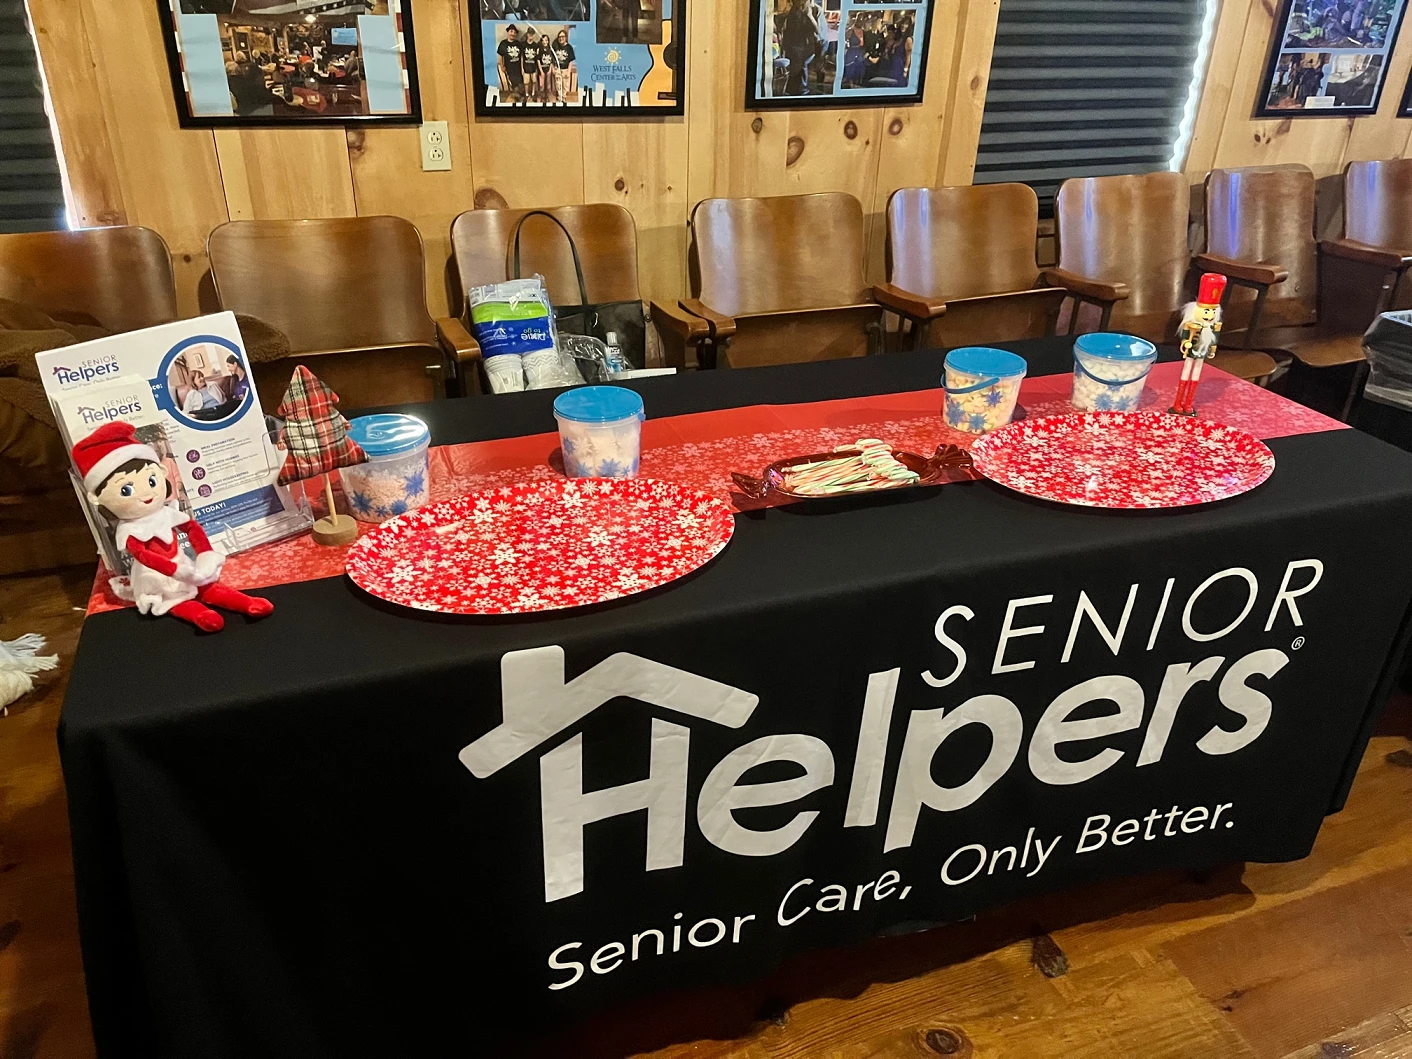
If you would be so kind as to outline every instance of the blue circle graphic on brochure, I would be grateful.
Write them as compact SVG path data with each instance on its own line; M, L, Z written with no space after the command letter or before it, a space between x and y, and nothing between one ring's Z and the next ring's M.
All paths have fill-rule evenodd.
M157 377L150 381L157 405L184 426L203 431L219 430L239 422L253 404L253 384L250 379L245 354L236 343L217 335L195 335L184 339L170 349L161 361Z

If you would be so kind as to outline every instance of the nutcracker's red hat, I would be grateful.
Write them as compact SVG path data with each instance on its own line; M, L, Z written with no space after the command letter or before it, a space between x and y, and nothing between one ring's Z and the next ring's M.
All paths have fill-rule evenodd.
M1227 284L1227 277L1218 273L1207 273L1202 275L1197 302L1203 305L1216 305L1220 303Z
M95 491L112 472L130 460L141 459L160 465L161 459L154 449L138 440L134 427L128 423L119 421L103 425L73 447L72 457L85 488L91 492Z

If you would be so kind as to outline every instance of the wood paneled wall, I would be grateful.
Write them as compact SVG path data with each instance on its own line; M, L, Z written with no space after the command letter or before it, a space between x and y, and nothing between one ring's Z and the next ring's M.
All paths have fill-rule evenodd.
M469 0L413 0L424 117L449 122L453 170L422 173L416 128L183 130L177 125L155 0L29 0L80 222L86 225L136 223L159 230L173 250L183 312L199 311L207 232L228 219L397 214L414 221L426 241L428 302L434 314L446 310L444 275L450 220L473 205L545 206L588 201L619 201L638 219L644 295L670 299L686 291L686 221L691 205L705 197L844 189L860 198L868 215L870 277L884 278L883 213L889 193L901 186L971 182L1000 0L938 0L932 27L925 103L912 107L753 113L743 108L749 0L689 0L687 114L681 118L519 123L475 119L470 108ZM1390 157L1408 152L1412 121L1393 118L1412 60L1412 27L1402 34L1378 116L1353 120L1255 121L1249 118L1273 25L1273 0L1224 0L1187 169L1195 183L1210 167L1300 161L1328 176L1355 158Z
M424 117L450 123L452 171L422 173L416 128L204 131L178 128L154 0L29 0L52 95L79 219L84 224L137 223L159 230L174 250L183 311L197 312L206 233L226 219L313 217L389 213L407 217L420 228L427 247L429 305L436 314L447 307L443 276L450 220L473 205L541 206L594 201L621 202L637 217L645 296L673 298L686 291L686 222L690 205L705 197L842 189L858 196L875 221L894 187L971 179L998 0L939 0L932 31L926 104L916 107L753 114L743 110L747 0L695 0L689 6L687 116L551 123L475 119L468 104L471 68L467 28L475 0L412 0ZM882 275L882 227L870 222L870 268Z
M1319 178L1340 173L1349 161L1402 157L1408 155L1412 121L1395 117L1412 63L1412 21L1403 27L1392 57L1377 115L1356 118L1252 119L1253 105L1259 93L1279 5L1278 0L1223 0L1210 62L1185 171L1196 183L1212 168L1289 163L1307 164Z

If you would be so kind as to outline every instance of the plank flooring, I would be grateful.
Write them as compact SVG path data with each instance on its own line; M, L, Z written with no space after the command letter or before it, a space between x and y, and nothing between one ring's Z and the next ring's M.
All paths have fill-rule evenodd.
M1204 875L1162 875L1105 884L1001 909L969 923L796 960L765 981L734 989L656 997L550 1038L524 1037L502 1055L617 1059L929 1059L936 1056L1035 1059L1412 1059L1412 726L1412 700L1402 695L1391 707L1365 757L1347 809L1327 821L1311 857L1289 865L1232 865ZM0 581L0 640L35 631L46 635L65 663L0 721L0 1059L85 1059L93 1055L78 951L66 810L54 736L69 663L76 644L90 573L80 570Z

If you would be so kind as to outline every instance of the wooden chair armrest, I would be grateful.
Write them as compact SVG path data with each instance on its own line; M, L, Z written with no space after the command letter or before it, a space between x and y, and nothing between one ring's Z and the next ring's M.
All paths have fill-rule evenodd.
M1320 248L1324 253L1354 261L1379 267L1389 270L1401 270L1412 266L1412 254L1344 238L1344 239L1321 241Z
M1005 291L979 295L974 295L963 298L954 298L947 302L948 311L956 311L962 306L993 304L1001 304L1014 301L1049 301L1061 302L1071 296L1070 292L1061 287L1043 286L1014 291Z
M397 342L322 349L294 349L286 356L276 358L274 362L299 359L341 355L420 350L431 352L439 352L440 346L439 342L413 340L405 342Z
M946 311L946 302L941 299L929 298L909 292L890 283L873 285L872 292L875 301L889 310L916 320L931 320L942 316Z
M482 351L461 320L449 317L435 320L438 340L444 351L458 364L480 360L482 356Z
M1061 268L1053 267L1042 271L1042 279L1051 286L1061 287L1079 297L1106 303L1110 303L1129 298L1130 290L1125 283L1108 283L1084 278Z
M697 298L681 299L678 303L680 308L690 315L704 320L709 324L711 336L715 338L724 338L733 335L736 330L736 324L733 318L716 312L708 307Z
M1256 286L1267 287L1284 282L1288 277L1288 271L1280 266L1264 263L1250 263L1208 253L1194 255L1193 264L1204 272L1212 272L1221 274L1233 280Z
M835 305L769 310L738 314L733 320L738 326L748 320L766 319L779 319L793 317L806 317L817 314L840 313L872 313L880 316L885 307L872 300L844 305Z
M707 320L700 316L688 313L684 309L653 300L649 303L652 321L661 331L666 332L689 344L704 342L710 338L711 328Z

